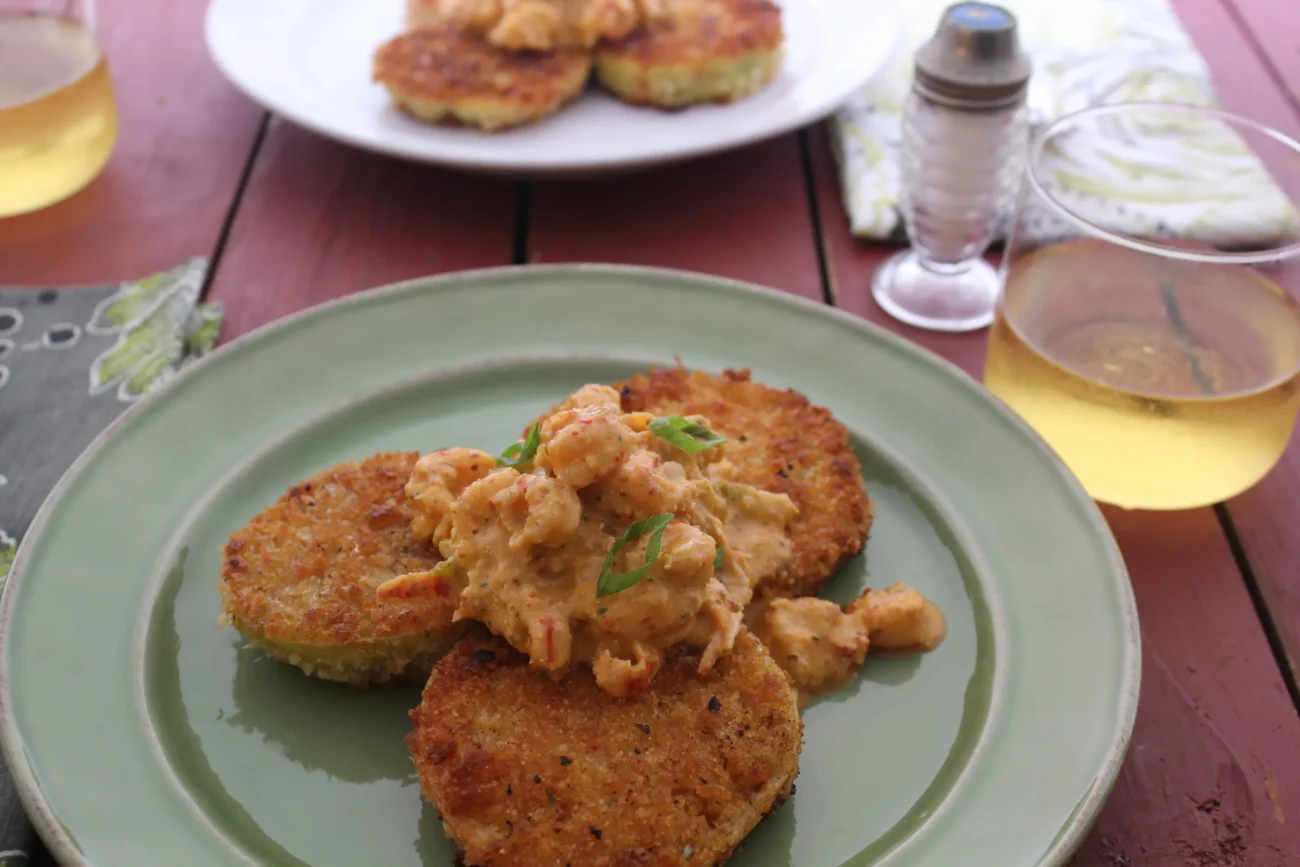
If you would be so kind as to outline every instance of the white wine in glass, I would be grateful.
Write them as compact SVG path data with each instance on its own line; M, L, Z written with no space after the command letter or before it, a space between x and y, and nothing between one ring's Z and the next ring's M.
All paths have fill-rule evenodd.
M117 139L117 107L107 63L97 37L92 0L73 0L69 2L0 0L0 217L29 213L69 197L93 180L106 164Z
M1095 499L1128 508L1177 509L1213 504L1246 490L1270 471L1287 447L1300 407L1300 306L1274 279L1278 263L1300 253L1300 223L1290 199L1300 147L1280 134L1233 116L1207 109L1129 105L1090 110L1053 124L1034 143L1003 265L1003 289L988 345L984 382L1051 445Z

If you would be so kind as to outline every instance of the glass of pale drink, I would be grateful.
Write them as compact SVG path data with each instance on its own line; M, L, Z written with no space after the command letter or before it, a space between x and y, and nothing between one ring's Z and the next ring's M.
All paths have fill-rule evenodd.
M1031 145L1001 268L1002 291L988 346L984 382L1050 444L1096 500L1127 508L1178 509L1217 503L1248 489L1270 471L1286 449L1300 406L1300 307L1289 293L1300 291L1300 144L1275 130L1219 110L1186 106L1129 103L1092 108L1057 121L1039 132Z
M96 33L93 0L0 0L0 218L31 212L67 198L95 179L107 161L117 138L117 109L107 64Z

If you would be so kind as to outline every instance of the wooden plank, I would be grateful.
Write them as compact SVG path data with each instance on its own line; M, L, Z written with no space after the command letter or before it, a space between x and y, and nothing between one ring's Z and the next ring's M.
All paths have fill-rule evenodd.
M679 268L756 282L820 301L822 291L797 137L793 134L731 153L629 176L570 182L539 183L534 188L528 250L530 261L559 262L606 262Z
M1300 863L1300 830L1295 825L1295 794L1300 787L1300 727L1216 519L1208 508L1184 514L1127 512L1107 508L1106 513L1132 575L1144 638L1142 692L1137 723L1124 768L1106 808L1074 861L1074 867L1171 867L1189 865L1284 867Z
M1186 30L1210 65L1216 90L1227 108L1254 120L1271 125L1293 136L1300 136L1300 121L1293 95L1280 88L1276 69L1269 61L1282 62L1282 56L1267 54L1262 57L1257 53L1257 44L1290 45L1293 53L1291 87L1300 86L1300 5L1284 0L1257 2L1250 0L1172 0ZM1253 32L1244 32L1232 7L1233 3L1243 11L1248 7L1258 13L1264 7L1271 9L1267 26L1260 15Z
M1255 583L1268 610L1281 647L1285 666L1293 684L1300 682L1300 583L1297 579L1297 566L1300 562L1300 439L1293 436L1290 445L1277 466L1255 487L1231 500L1227 505L1233 529L1249 562ZM1292 262L1277 273L1280 284L1294 296L1300 297L1300 262Z
M463 174L371 154L320 137L278 119L273 120L249 181L208 297L225 302L228 311L222 339L229 340L269 321L330 299L390 282L451 271L510 264L519 188L514 182Z
M1300 790L1300 767L1293 744L1300 740L1300 725L1247 590L1213 510L1168 514L1106 512L1132 574L1144 633L1144 687L1137 728L1121 778L1097 826L1074 861L1080 867L1158 867L1191 864L1277 866L1300 862L1300 830L1284 821L1288 794ZM814 135L813 161L824 248L836 303L936 351L976 377L980 376L986 334L940 335L909 328L886 316L870 297L870 277L892 249L851 238L824 130ZM1248 90L1262 83L1243 74L1255 61L1221 6L1193 1L1178 4L1190 15L1189 31L1200 40L1214 69L1228 68L1219 83L1228 99L1254 97L1263 111L1277 111ZM1277 564L1294 563L1299 551L1291 550ZM1294 516L1295 484L1285 513Z
M1250 53L1251 40L1239 30L1229 11L1205 12L1195 0L1180 0L1180 6L1201 14L1184 16L1190 32L1212 63L1220 89L1228 107L1294 135L1300 135L1300 104L1295 101L1300 89L1300 3L1232 0L1255 39L1266 49L1266 60ZM1231 501L1227 508L1264 602L1271 613L1293 683L1300 681L1300 583L1296 579L1296 567L1300 559L1300 443L1295 438L1279 464L1258 486ZM1300 262L1291 262L1273 276L1295 296L1300 297ZM1280 71L1292 91L1285 93L1272 75ZM1292 195L1300 193L1292 183Z
M1242 23L1272 69L1276 79L1287 93L1293 105L1300 109L1300 5L1293 0L1226 0L1227 4L1236 14L1237 19ZM1179 0L1184 6L1189 5L1196 0Z
M38 213L0 220L0 282L9 285L92 284L143 276L172 266L193 255L212 253L252 148L262 113L224 81L208 58L201 34L205 4L167 0L119 0L100 11L101 39L107 53L119 105L120 129L116 151L101 176L76 196Z
M1293 3L1249 0L1225 0L1224 4L1202 4L1196 0L1176 0L1190 34L1211 63L1222 97L1229 108L1300 137L1300 106L1295 99L1300 83L1300 6ZM1295 579L1295 567L1300 561L1300 511L1295 507L1300 495L1300 444L1294 440L1279 465L1260 485L1229 503L1228 509L1262 597L1268 607L1286 655L1289 673L1295 682L1300 676L1300 584ZM1291 263L1274 275L1293 295L1300 296L1300 263ZM1263 59L1252 51L1256 43L1265 50ZM1278 84L1278 73L1291 89L1289 93ZM1250 28L1244 33L1237 21ZM1233 16L1233 5L1240 18Z

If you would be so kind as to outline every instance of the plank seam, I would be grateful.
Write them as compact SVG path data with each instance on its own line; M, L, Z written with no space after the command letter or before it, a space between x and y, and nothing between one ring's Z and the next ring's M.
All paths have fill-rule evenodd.
M516 265L524 265L529 263L529 239L533 198L533 185L527 181L520 181L519 186L512 249L512 263Z
M1263 589L1249 561L1245 546L1236 529L1230 505L1220 504L1214 507L1266 636L1276 663L1281 673L1294 707L1300 713L1300 673L1288 653L1280 630L1267 604ZM1300 115L1300 93L1292 91L1282 73L1263 44L1257 37L1249 22L1233 0L1220 0L1220 6L1237 28L1242 38L1252 49L1268 77L1294 114Z
M218 268L234 225L242 200L251 180L253 170L268 132L271 114L264 112L259 123L248 157L244 165L229 207L226 213L216 239L206 275L199 294L200 300L206 300L214 283Z
M1213 507L1227 540L1231 553L1242 576L1252 603L1295 710L1300 714L1300 684L1297 680L1297 671L1288 654L1276 621L1268 607L1263 593L1236 528L1229 509L1225 504L1217 504Z
M1267 49L1257 37L1245 16L1240 12L1233 0L1219 0L1226 15L1233 20L1245 41L1249 43L1257 58L1263 65L1268 76L1277 88L1288 105L1295 114L1300 114L1300 92L1293 92L1282 72L1276 65Z
M818 196L809 140L809 127L798 130L797 137L801 167L804 178L806 196L810 214L814 245L816 250L819 278L822 291L822 301L831 306L835 306L835 299L829 276L829 266L822 223Z

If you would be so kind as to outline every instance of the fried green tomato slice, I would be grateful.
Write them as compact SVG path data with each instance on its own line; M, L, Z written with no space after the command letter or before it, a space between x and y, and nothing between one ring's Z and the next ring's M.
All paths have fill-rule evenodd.
M783 63L784 41L781 10L769 0L666 0L666 16L622 38L601 43L596 49L595 64L597 79L603 87L625 101L673 110L698 103L730 103L760 90L775 78Z
M437 665L412 716L415 730L407 738L425 797L439 809L445 829L470 867L639 866L720 865L753 828L792 792L802 745L802 726L792 685L756 638L746 630L709 675L697 675L698 651L678 650L642 695L616 700L602 691L585 669L556 682L499 639L474 631Z
M436 662L464 632L463 624L452 624L455 594L407 599L381 599L375 591L380 584L399 575L431 569L441 558L428 543L417 540L411 529L411 512L404 488L419 455L413 452L384 454L338 465L290 488L280 499L231 536L225 546L219 584L223 605L222 622L232 626L271 656L316 677L362 687L394 681L423 680Z
M787 527L795 552L790 565L760 586L759 596L797 597L816 594L821 585L865 545L872 521L872 509L847 429L825 408L814 405L797 391L776 389L753 381L748 370L727 370L718 375L678 368L656 369L618 384L624 411L645 411L658 415L705 415L712 429L726 437L717 471L727 479L789 496L800 511Z
M496 131L535 122L552 114L581 94L591 74L591 55L583 49L562 49L546 52L504 50L448 24L405 32L379 47L373 60L373 79L384 86L399 109L425 122L476 127L486 131Z

